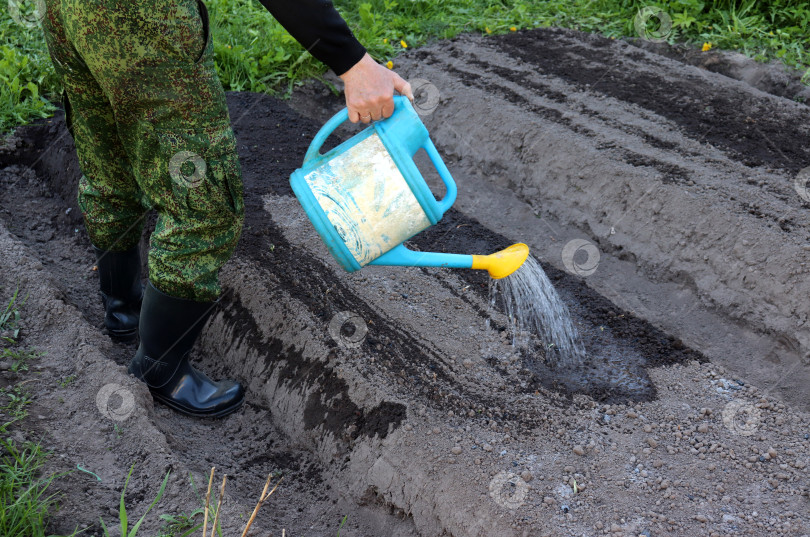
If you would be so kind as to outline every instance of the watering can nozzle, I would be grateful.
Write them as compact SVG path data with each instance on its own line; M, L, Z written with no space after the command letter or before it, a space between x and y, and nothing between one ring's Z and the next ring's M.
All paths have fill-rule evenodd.
M471 268L487 270L493 279L501 279L513 273L524 263L528 256L529 252L529 247L523 243L518 243L512 245L505 249L489 255L472 255L473 260Z

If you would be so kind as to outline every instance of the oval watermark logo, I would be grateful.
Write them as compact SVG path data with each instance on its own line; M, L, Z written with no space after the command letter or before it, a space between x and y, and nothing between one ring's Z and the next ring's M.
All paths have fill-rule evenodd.
M566 270L572 274L585 277L594 273L598 266L600 259L600 254L598 249L594 244L587 240L583 239L573 239L566 244L562 250L562 260ZM582 259L583 255L586 258Z
M356 348L360 346L365 339L368 332L368 328L366 323L362 317L356 313L349 311L342 311L335 314L330 321L328 328L329 333L333 339L338 345L349 348Z
M408 81L411 86L414 97L414 101L413 106L418 115L423 117L431 115L435 111L439 104L441 95L437 87L428 80L420 78L413 78Z
M519 476L510 472L502 471L493 477L489 485L489 493L492 499L499 505L510 510L514 510L520 507L524 504L529 491L529 485Z
M810 203L810 190L808 190L808 183L810 183L810 167L807 167L799 171L794 181L794 189L803 201Z
M761 413L759 409L752 404L738 400L733 400L726 404L722 411L722 420L725 427L734 433L743 436L750 436L759 428Z
M205 176L207 170L207 166L204 160L200 156L193 152L184 150L177 153L171 158L168 167L170 177L178 184L187 188L195 188L201 183Z
M132 413L135 406L134 401L134 397L130 390L121 385L114 383L108 383L101 388L97 394L96 399L96 404L99 411L103 416L115 421L125 421Z
M634 27L637 34L641 39L652 42L659 43L666 41L672 32L672 19L666 12L659 8L650 6L646 6L638 11L634 19ZM650 19L656 19L657 24L650 23Z
M17 24L30 28L34 28L38 26L47 13L47 8L44 0L8 0L8 12L11 17Z

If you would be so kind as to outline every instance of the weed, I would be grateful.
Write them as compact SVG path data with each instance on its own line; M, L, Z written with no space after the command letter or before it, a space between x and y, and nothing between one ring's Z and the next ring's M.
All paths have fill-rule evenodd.
M27 416L27 412L24 407L32 402L30 392L21 384L14 386L0 389L0 395L5 396L8 400L5 405L0 406L0 410L4 416L7 416L11 422L22 420Z
M160 519L164 521L163 525L160 529L160 533L155 537L187 537L201 528L202 524L193 522L194 517L203 513L203 509L197 509L188 514L170 515L166 514L160 515Z
M337 534L337 537L340 537L340 531L347 520L348 516L349 515L344 515L344 516L339 526Z
M164 493L170 475L169 471L164 478L157 495L141 517L130 530L128 523L128 515L125 504L125 495L128 484L135 466L134 463L130 469L126 479L121 493L119 505L119 511L120 533L121 537L136 537L138 531L146 516L159 501ZM100 518L101 525L105 537L110 537L110 534L102 518Z
M77 377L75 374L74 375L70 375L61 379L58 381L58 385L62 388L64 388L68 386L73 382L74 382Z
M10 349L3 349L1 358L5 359L7 358L11 359L11 364L10 368L12 372L17 372L28 371L28 366L30 361L44 355L36 351L32 348L27 350L21 349Z
M21 303L18 303L19 293L19 287L17 287L4 310L0 315L0 339L10 343L15 343L19 335L19 325L21 317L19 309L24 304L27 299L27 295L23 298Z
M61 474L53 474L44 477L40 476L41 470L47 456L38 444L26 443L20 448L13 440L4 439L7 425L0 427L0 502L0 535L9 536L44 537L50 510L56 506L56 494L48 494L49 485Z

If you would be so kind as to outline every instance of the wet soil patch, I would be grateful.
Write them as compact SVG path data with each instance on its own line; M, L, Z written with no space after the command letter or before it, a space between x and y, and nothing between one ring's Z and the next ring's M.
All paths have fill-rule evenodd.
M582 367L570 369L549 367L540 349L522 354L526 366L532 373L531 390L543 386L568 394L583 393L603 402L618 402L632 400L649 400L656 397L656 390L647 373L645 368L680 363L688 360L707 361L700 352L685 346L682 341L664 333L630 312L623 310L586 285L582 279L560 270L546 262L539 261L571 312L587 350L588 359ZM411 241L419 250L446 252L492 252L508 247L512 243L505 237L481 225L474 219L452 208L438 224L421 233ZM489 278L484 271L459 271L459 275L486 301L489 296Z
M263 195L292 196L288 176L298 165L319 125L302 117L275 99L256 94L234 93L227 95L242 164L246 207L245 228L235 255L252 260L325 324L337 311L354 310L375 326L375 331L362 344L365 351L373 353L394 382L407 385L416 396L442 408L483 410L497 404L493 398L459 387L429 344L412 337L368 306L321 261L288 243L264 207ZM575 316L592 359L584 369L573 371L548 368L541 353L524 353L525 367L533 377L528 392L542 386L565 394L584 393L602 401L613 402L655 398L655 389L646 372L646 367L704 358L632 314L622 310L586 286L582 280L542 264ZM78 171L69 136L63 136L64 122L60 116L21 131L16 150L2 155L5 163L16 159L47 172L52 181L45 186L34 178L23 188L10 189L2 204L14 233L61 267L61 285L69 299L97 326L101 325L92 254L74 201ZM401 422L405 409L392 401L368 410L330 405L345 399L346 386L334 381L329 365L302 364L294 349L283 350L280 342L256 341L250 345L265 352L269 361L284 358L286 378L306 369L308 378L297 380L307 383L319 382L331 392L309 402L309 427L324 426L335 432L351 429L358 434L383 435ZM437 225L414 238L413 245L421 250L491 252L507 246L509 241L454 209ZM237 294L227 293L221 304L230 325L249 326L250 313L241 308ZM472 271L458 272L485 299L489 283L485 274ZM120 346L118 362L125 364L132 352L132 346ZM46 244L55 237L66 243L57 250ZM37 233L39 228L52 230L55 235L41 238ZM48 215L34 225L28 215ZM30 229L14 228L14 223L25 222ZM492 315L481 310L482 322ZM530 417L510 416L522 422ZM249 335L255 330L239 330Z
M237 252L254 259L264 268L276 264L272 271L315 316L327 323L335 312L352 309L371 321L382 336L379 341L370 337L363 345L377 353L386 369L406 372L406 380L415 387L419 396L440 404L449 398L455 411L471 404L475 408L486 408L490 401L478 394L460 393L456 396L438 392L427 372L439 374L443 385L454 385L433 353L372 311L322 263L286 242L263 207L262 196L269 193L292 196L288 177L300 164L301 157L320 126L303 118L276 100L244 93L229 95L229 104L242 159L246 198L246 229ZM583 393L605 402L652 399L656 391L645 368L691 360L705 361L704 357L631 313L622 310L591 289L580 279L541 263L577 320L592 360L582 368L570 371L548 367L541 352L526 353L524 359L534 378L527 392L542 386L567 394ZM493 252L510 245L509 240L452 208L438 224L414 237L410 242L418 250L456 252ZM269 152L259 137L264 130L254 125L261 121L293 126L306 135L274 141ZM485 300L488 292L488 275L478 271L458 271ZM250 126L241 124L240 117L250 117ZM491 312L480 311L482 319L491 319ZM251 151L245 159L243 151Z

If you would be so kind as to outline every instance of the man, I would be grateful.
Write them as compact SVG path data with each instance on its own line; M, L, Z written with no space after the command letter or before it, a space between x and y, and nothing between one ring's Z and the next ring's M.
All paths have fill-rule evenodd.
M66 122L74 138L82 172L79 187L79 204L96 254L106 326L112 336L131 339L140 331L140 345L128 371L148 384L154 398L181 412L193 416L220 417L239 409L244 399L244 388L234 380L214 381L190 365L188 355L219 295L218 271L233 253L242 228L244 210L240 169L223 90L215 71L207 11L201 0L48 0L43 26L52 61L65 89ZM394 90L412 98L410 86L401 77L376 63L354 37L329 0L262 0L263 4L302 45L343 79L351 121L366 123L392 115ZM148 286L141 286L139 244L146 209L157 210L157 225L150 239Z

